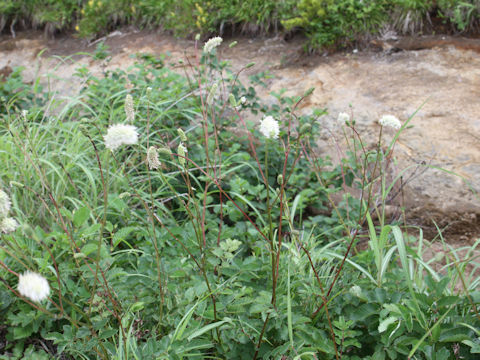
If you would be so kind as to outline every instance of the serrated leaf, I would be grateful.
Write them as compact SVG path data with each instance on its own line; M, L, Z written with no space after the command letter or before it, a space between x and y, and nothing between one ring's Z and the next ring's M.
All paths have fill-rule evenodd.
M90 215L90 211L87 207L83 207L76 210L73 216L73 222L76 227L79 227L83 225Z
M98 248L98 244L94 243L87 243L86 245L82 247L81 252L83 254L86 256L87 256L91 253L97 250Z
M137 229L136 227L125 227L120 229L114 234L113 239L113 245L114 247L118 246L119 243L123 241L129 236L131 232Z

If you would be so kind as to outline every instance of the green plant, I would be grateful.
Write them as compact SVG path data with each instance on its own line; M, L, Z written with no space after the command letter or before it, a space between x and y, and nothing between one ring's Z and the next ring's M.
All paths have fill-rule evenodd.
M107 45L102 41L97 44L95 51L93 55L94 59L99 60L103 60L109 57L109 46Z
M129 71L112 70L97 78L81 67L77 72L85 85L78 94L53 112L46 112L49 102L24 102L21 108L13 106L31 97L48 100L48 94L32 94L32 87L8 102L0 124L0 186L12 201L8 216L18 220L19 228L2 230L0 250L0 318L0 332L9 342L0 352L19 358L40 356L91 359L136 359L233 358L237 359L302 358L349 359L451 358L456 354L472 360L478 342L477 281L464 275L466 263L475 264L469 253L463 260L453 250L444 274L434 271L423 256L423 235L416 236L397 219L388 219L385 208L394 199L400 174L391 173L395 144L411 120L402 124L394 117L384 117L376 146L367 150L351 116L340 126L349 146L348 157L334 166L328 158L318 157L316 143L320 118L327 111L318 109L310 115L297 116L297 108L314 90L293 98L275 92L276 102L268 107L259 99L252 84L242 85L227 63L219 60L214 49L208 53L198 51L182 76L151 55L142 55ZM38 272L47 279L51 290L48 298L36 303L16 287L19 276L27 270ZM360 252L356 246L366 239L371 247ZM246 116L247 110L263 123L260 127ZM360 189L359 198L345 192L348 188ZM262 85L262 75L252 76L251 83ZM454 289L458 278L465 284L460 291ZM332 195L345 191L340 202ZM389 130L391 141L384 140Z
M394 21L393 26L396 29L405 34L407 33L412 35L420 33L426 28L426 24L432 26L430 15L432 12L435 5L433 1L427 0L398 0L394 1L393 14Z
M478 23L478 18L480 11L480 4L476 1L471 0L465 1L457 1L439 0L437 4L440 15L447 21L453 25L455 30L462 32L467 31L475 27Z
M387 1L371 1L349 0L336 1L326 0L301 0L298 5L298 15L288 20L282 22L287 29L291 29L297 27L303 28L309 36L309 46L313 48L338 44L347 45L358 39L360 35L364 36L370 33L375 33L387 18Z

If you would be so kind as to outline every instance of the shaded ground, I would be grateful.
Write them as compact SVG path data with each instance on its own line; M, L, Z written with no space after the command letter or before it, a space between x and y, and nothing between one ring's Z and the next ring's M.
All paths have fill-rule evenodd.
M254 60L256 65L244 72L243 77L264 70L270 71L275 77L267 81L268 89L258 89L260 96L270 102L276 101L270 92L286 88L288 95L301 95L311 87L316 87L315 93L302 105L300 112L310 113L314 108L327 108L330 114L322 119L324 126L320 142L323 151L337 158L334 139L341 136L336 119L339 112L348 112L354 115L360 132L369 147L377 140L379 128L377 121L382 114L394 114L403 122L418 110L411 123L413 127L402 135L396 149L398 171L412 165L403 178L407 179L417 163L421 166L406 187L403 195L411 221L425 227L427 238L433 238L437 231L431 220L435 220L452 242L472 244L480 235L480 199L465 184L462 178L469 182L472 189L480 192L480 82L480 40L431 37L404 41L376 41L369 51L310 56L302 55L300 41L286 42L279 38L239 38L237 47L222 46L219 51L221 57L232 62L235 70ZM69 37L47 40L40 33L26 32L16 38L0 37L0 68L19 66L26 66L24 77L30 81L38 76L62 97L75 94L81 84L73 75L78 66L86 66L95 74L101 74L104 69L129 67L136 60L131 56L137 53L169 54L166 63L175 63L186 56L193 57L194 46L192 41L174 39L168 35L151 32L118 31L105 38L111 57L108 62L77 53L95 51L95 44L89 45L81 40ZM454 172L460 176L449 175L445 171L430 168L423 173L424 165L431 165ZM385 136L389 139L394 135L388 131Z

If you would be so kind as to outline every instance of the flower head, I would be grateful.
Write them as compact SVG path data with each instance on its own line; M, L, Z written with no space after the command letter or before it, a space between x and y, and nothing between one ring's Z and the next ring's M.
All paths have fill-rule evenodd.
M349 290L351 294L358 297L362 297L362 290L360 286L356 285L352 286Z
M350 121L350 117L348 113L342 112L338 114L338 116L337 121L342 124L346 123L346 122Z
M210 53L217 47L222 43L223 39L220 37L216 37L209 39L205 44L203 50L204 52L209 53Z
M8 196L4 191L0 189L0 218L6 217L7 216L11 206L11 204L10 200Z
M380 125L393 128L398 130L402 126L400 121L399 120L399 119L392 115L384 115L380 118L379 123Z
M35 302L39 302L47 298L50 292L50 288L47 280L42 276L38 274L33 272L28 271L19 276L18 289L19 293Z
M164 155L169 156L172 154L172 150L171 152L170 148L166 147L162 147L157 149L157 153L160 154Z
M127 122L133 123L135 115L134 110L133 99L131 95L129 94L127 94L125 100L125 105L124 103L125 108L126 118Z
M242 96L239 100L239 101L236 107L235 108L236 110L240 110L242 107L242 106L246 104L247 100L245 96Z
M104 137L105 142L105 146L112 151L117 149L122 145L127 145L136 144L138 141L138 134L137 129L134 125L115 124L117 125L112 125L108 128L107 133Z
M147 151L147 162L150 170L151 169L157 169L160 167L161 163L160 163L157 150L155 146L151 146Z
M186 162L186 160L185 158L188 151L186 147L181 143L180 143L177 149L177 152L179 156L178 159L180 165L184 166Z
M13 218L4 217L0 222L0 232L5 233L5 234L13 232L17 229L18 225L17 221Z
M260 131L265 137L270 138L277 139L280 131L278 121L277 121L271 116L266 116L260 123Z
M210 105L212 104L217 92L218 88L218 83L214 83L210 89L210 90L208 94L206 102L209 106Z
M187 138L185 133L180 127L179 129L178 127L177 132L179 136L181 141L183 142L187 142Z

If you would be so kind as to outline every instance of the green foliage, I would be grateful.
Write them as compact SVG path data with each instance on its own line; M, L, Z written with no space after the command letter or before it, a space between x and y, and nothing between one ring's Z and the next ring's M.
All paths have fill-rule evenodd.
M0 114L6 114L8 108L20 112L20 110L28 108L37 104L44 104L47 98L46 94L42 93L42 87L37 81L33 85L24 83L22 75L23 67L17 67L12 69L12 73L7 76L7 78L0 77Z
M266 74L251 77L249 84L241 84L226 62L219 61L214 53L201 55L200 65L181 75L165 66L165 61L144 53L128 71L112 70L97 78L81 67L77 72L85 86L72 98L60 103L50 102L51 96L22 84L19 71L4 89L5 108L0 125L0 184L12 200L11 214L21 225L14 233L0 234L0 334L8 340L0 351L8 357L23 358L148 359L221 358L244 359L311 358L334 359L401 359L414 356L419 359L476 358L480 323L476 306L480 299L476 279L463 276L471 253L461 261L455 252L446 272L437 274L422 256L423 239L384 215L395 182L387 179L396 139L407 126L409 119L388 145L379 134L378 146L367 151L358 137L349 138L349 156L334 167L328 158L318 157L316 144L324 109L313 110L311 115L297 116L296 110L303 97L285 97L283 91L273 94L277 101L269 107L258 98L254 86L260 86ZM105 147L104 137L110 125L126 123L126 95L131 95L139 141L112 151ZM38 303L28 302L16 292L17 275L29 269L45 275L51 287L50 298ZM255 121L268 114L279 121L279 139L264 138ZM158 149L160 168L151 170L144 160L151 145ZM347 187L361 189L361 199L345 193L339 202L332 198ZM210 104L205 101L214 83L219 87ZM364 239L371 246L362 252L353 250ZM188 150L181 159L176 151L181 144ZM354 120L343 126L343 130L354 130ZM464 286L459 292L455 287L459 278ZM99 46L98 57L107 51Z
M461 31L471 30L479 25L480 7L480 3L475 0L460 1L440 0L437 3L439 13L445 20L451 23L454 29Z
M421 33L424 31L431 22L430 14L434 13L435 3L433 0L396 0L392 18L394 19L393 27L404 34L409 34L413 35Z
M11 30L24 27L44 28L46 33L52 35L57 31L74 30L80 37L91 38L97 37L124 25L136 25L140 27L160 27L172 32L178 36L191 36L198 33L204 36L214 33L244 32L251 33L278 31L283 27L287 32L298 28L309 37L307 45L310 49L335 46L349 46L377 34L383 28L393 29L403 34L414 34L436 31L431 18L440 17L455 32L475 31L478 24L480 6L477 0L334 0L284 0L280 1L236 0L188 0L184 1L164 0L34 0L0 0L0 30Z
M326 0L301 0L298 5L298 15L291 19L284 21L283 24L288 30L294 27L302 27L309 35L310 46L319 47L332 45L340 42L345 45L350 44L361 36L378 31L382 24L387 18L387 1L359 0L344 0L340 1Z

